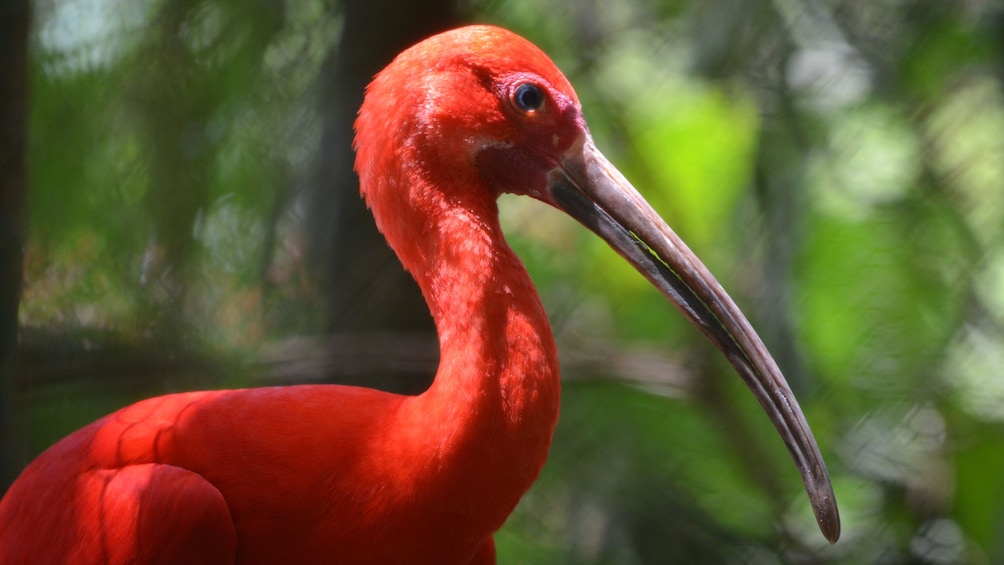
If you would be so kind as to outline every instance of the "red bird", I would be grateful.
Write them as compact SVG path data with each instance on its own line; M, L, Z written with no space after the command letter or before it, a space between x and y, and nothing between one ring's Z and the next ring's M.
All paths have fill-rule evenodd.
M782 375L754 331L712 275L593 144L572 86L544 53L525 39L497 27L472 26L437 35L403 52L371 82L356 124L356 165L364 196L383 234L422 289L438 328L442 361L432 387L421 396L409 397L346 386L303 386L183 393L149 399L119 410L69 435L31 462L0 501L0 563L400 563L459 564L495 562L493 537L544 465L558 416L559 378L556 350L547 318L529 276L502 236L496 200L502 192L528 195L565 211L604 239L667 296L726 355L768 413L795 459L823 534L832 542L839 536L839 516L827 472L808 425Z

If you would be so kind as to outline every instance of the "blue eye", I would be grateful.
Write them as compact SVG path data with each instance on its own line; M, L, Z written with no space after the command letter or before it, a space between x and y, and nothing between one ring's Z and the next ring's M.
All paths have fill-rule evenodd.
M525 112L533 112L538 110L543 106L545 98L541 89L537 86L531 83L523 83L516 87L512 94L512 100L517 108Z

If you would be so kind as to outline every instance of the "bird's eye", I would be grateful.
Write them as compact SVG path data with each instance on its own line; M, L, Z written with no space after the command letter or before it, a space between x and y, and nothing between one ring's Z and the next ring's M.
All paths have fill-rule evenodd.
M535 112L543 107L545 97L541 89L537 86L531 83L522 83L516 87L512 93L511 98L516 107L520 110L526 112Z

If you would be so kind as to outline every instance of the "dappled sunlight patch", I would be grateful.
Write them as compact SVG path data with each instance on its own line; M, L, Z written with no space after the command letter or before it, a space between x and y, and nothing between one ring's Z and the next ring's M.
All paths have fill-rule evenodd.
M861 475L901 484L910 489L916 489L915 495L934 496L940 503L951 499L952 487L952 477L946 474L947 470L942 459L947 438L947 429L945 419L932 405L891 405L863 417L845 437L841 449L846 463L856 469Z
M877 209L899 202L917 185L921 170L919 142L907 123L890 108L878 104L857 107L833 117L824 149L814 155L810 162L809 183L814 204L821 213L851 220L865 219Z
M1001 196L1004 183L1004 95L999 82L989 76L977 75L965 79L945 93L927 115L923 127L930 147L931 167L943 179L961 204L967 220L985 243L990 242L1004 218L1004 200Z
M938 564L951 564L969 562L973 556L969 550L969 544L963 531L954 520L947 518L935 518L924 523L910 542L910 549L912 554L927 563Z
M1004 422L1004 342L1000 333L993 329L983 329L976 327L969 327L957 342L952 345L941 372L946 383L956 394L961 407L975 417L989 421Z
M48 74L55 76L106 69L128 54L137 33L146 22L154 2L114 0L61 0L50 2L36 2L36 9L47 17L39 18L40 26L36 33L43 48L48 54L43 70Z

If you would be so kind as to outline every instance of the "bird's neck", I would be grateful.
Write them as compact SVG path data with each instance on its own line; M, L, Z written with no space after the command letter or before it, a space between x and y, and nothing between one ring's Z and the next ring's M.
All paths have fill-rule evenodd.
M426 297L437 325L443 361L431 391L430 397L470 409L472 416L483 415L501 419L506 426L527 422L546 431L549 439L557 415L558 391L558 370L556 350L550 326L538 294L522 264L505 241L498 224L494 199L487 220L461 212L450 219L459 226L445 230L437 250L441 255L434 263L427 286Z
M428 244L407 265L420 284L436 323L441 349L441 365L431 389L410 401L403 411L404 418L412 418L428 437L415 439L420 443L435 439L432 457L441 459L441 469L458 469L460 474L450 479L454 494L469 484L472 498L484 498L484 485L492 483L500 525L537 476L544 463L558 416L559 378L556 349L547 317L525 268L506 243L500 231L496 200L487 198L483 201L454 206L445 204L432 223L434 236L421 239Z

